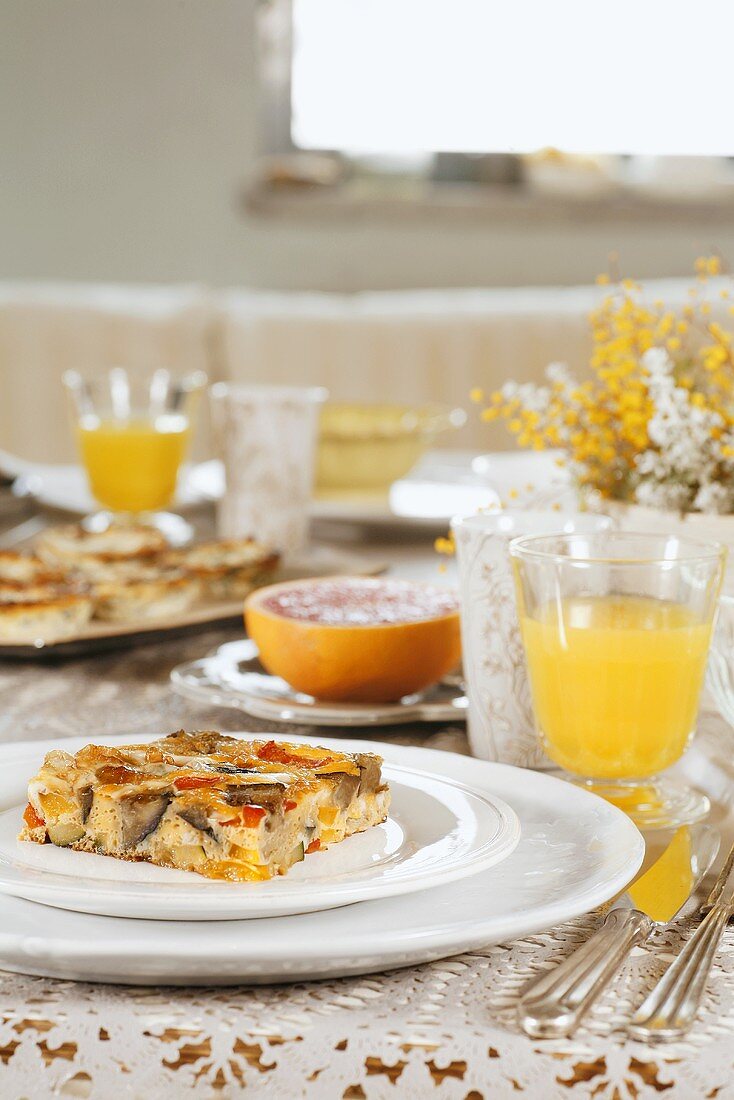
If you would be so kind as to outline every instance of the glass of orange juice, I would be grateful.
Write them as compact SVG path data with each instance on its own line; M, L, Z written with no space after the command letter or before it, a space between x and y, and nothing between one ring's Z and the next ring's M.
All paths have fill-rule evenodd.
M173 502L180 467L188 448L198 400L206 384L206 376L200 371L179 378L163 368L140 376L117 366L101 377L85 378L75 371L67 371L62 378L71 406L78 446L94 498L119 521L131 517L174 529L179 518L159 512Z
M511 544L519 618L538 733L547 756L587 786L620 806L642 827L655 828L686 824L704 817L710 808L706 797L680 782L658 776L681 757L694 734L715 613L725 564L725 551L721 546L661 535L608 532L600 533L521 537Z

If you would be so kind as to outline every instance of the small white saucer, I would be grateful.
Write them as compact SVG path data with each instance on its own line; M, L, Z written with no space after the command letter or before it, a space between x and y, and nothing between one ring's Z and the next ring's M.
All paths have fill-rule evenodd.
M364 727L422 722L465 722L467 701L460 686L448 679L425 693L406 697L393 704L362 704L322 702L296 691L282 679L266 674L259 662L257 646L250 640L240 640L223 645L207 657L177 666L171 673L172 686L176 692L194 701L210 706L232 707L259 718L300 725Z
M517 816L503 801L450 780L391 765L382 770L393 794L389 820L310 856L282 876L259 884L213 881L198 874L18 840L23 805L0 813L0 891L59 908L110 916L171 920L218 920L272 917L311 912L422 890L430 886L452 882L491 867L509 855L518 843L520 832Z

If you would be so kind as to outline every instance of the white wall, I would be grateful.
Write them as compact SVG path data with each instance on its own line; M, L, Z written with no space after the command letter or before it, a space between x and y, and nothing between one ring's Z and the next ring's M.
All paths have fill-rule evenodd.
M500 285L589 282L611 249L620 250L625 270L640 276L686 274L695 254L715 244L734 259L733 224L624 223L599 226L424 222L401 226L389 221L300 223L245 216L240 197L253 165L257 143L253 0L0 0L0 276L150 281L191 280L281 288L359 289L415 286Z

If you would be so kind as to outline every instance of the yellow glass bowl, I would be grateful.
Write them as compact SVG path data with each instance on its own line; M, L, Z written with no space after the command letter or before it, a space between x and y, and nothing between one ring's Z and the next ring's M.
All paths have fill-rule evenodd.
M353 404L327 403L321 411L319 446L317 454L316 489L319 493L352 491L371 492L387 491L392 483L407 474L439 435L450 429L462 426L466 418L465 411L438 405L418 407L389 404Z

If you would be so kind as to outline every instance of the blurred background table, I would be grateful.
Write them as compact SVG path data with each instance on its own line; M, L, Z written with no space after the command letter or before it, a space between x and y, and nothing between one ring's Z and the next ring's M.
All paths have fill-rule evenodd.
M654 952L639 948L629 960L617 986L606 995L575 1040L533 1042L518 1032L513 1018L516 994L531 976L572 950L601 919L598 912L537 935L416 968L343 980L263 987L207 988L130 988L66 982L0 972L0 1095L4 1098L59 1096L179 1099L183 1095L225 1098L247 1093L276 1097L332 1097L356 1100L401 1096L478 1100L524 1094L529 1097L583 1096L630 1100L663 1095L672 1098L730 1097L734 1029L734 933L727 932L697 1027L686 1041L658 1049L626 1040L621 1024L682 943L678 933L670 933ZM170 668L241 634L237 627L146 646L61 662L6 662L0 665L0 740L7 741L122 734L165 733L181 727L311 734L318 732L251 719L235 711L194 706L169 691ZM726 843L734 836L730 804L734 775L731 732L719 716L705 715L699 738L683 765L688 775L711 794ZM444 579L428 538L415 541L369 540L365 549L404 576ZM371 738L467 753L464 727L406 726L369 732ZM5 526L25 519L10 502L5 509Z

